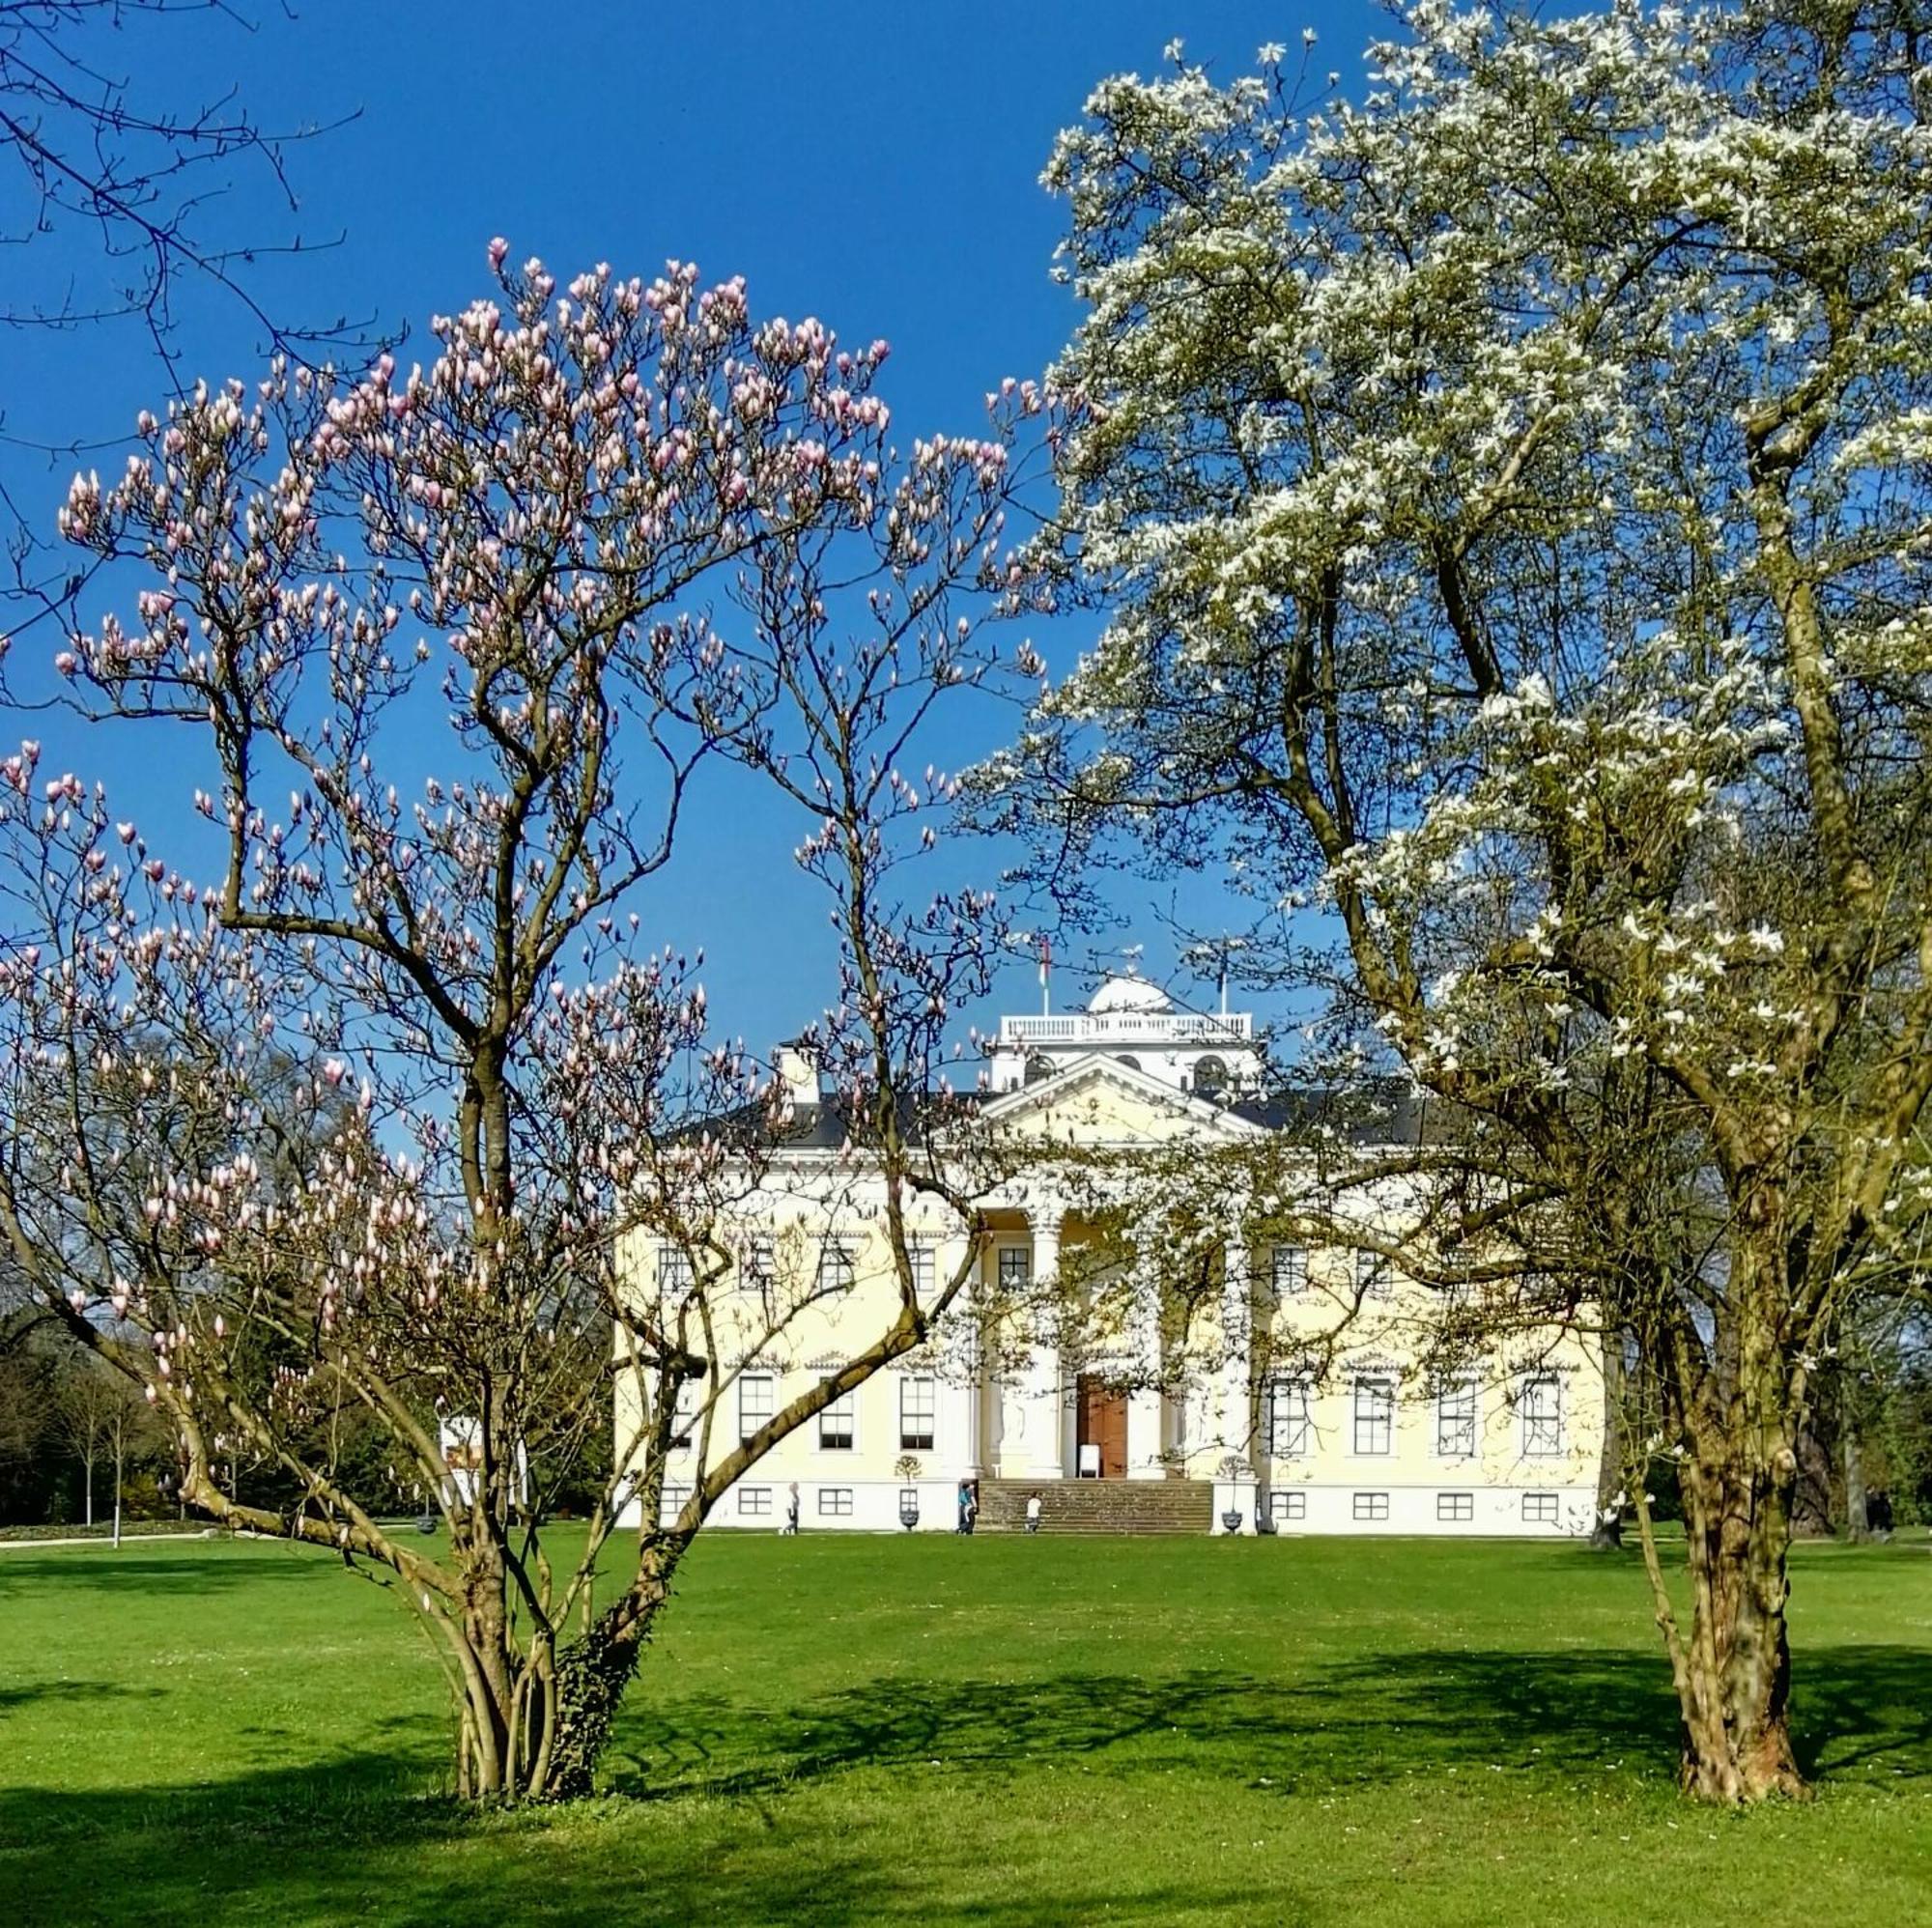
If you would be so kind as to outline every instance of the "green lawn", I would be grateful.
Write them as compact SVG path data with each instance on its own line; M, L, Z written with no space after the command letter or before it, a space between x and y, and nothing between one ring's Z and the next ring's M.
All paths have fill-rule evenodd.
M737 1538L701 1545L619 1729L605 1799L565 1811L468 1821L441 1798L445 1719L441 1676L412 1621L379 1588L310 1553L258 1543L0 1551L0 1922L778 1922L1030 1924L1055 1922L1699 1924L1719 1917L1898 1925L1932 1920L1932 1555L1925 1546L1801 1549L1796 1561L1797 1719L1822 1789L1816 1803L1722 1818L1684 1805L1671 1791L1672 1707L1636 1562L1545 1544Z

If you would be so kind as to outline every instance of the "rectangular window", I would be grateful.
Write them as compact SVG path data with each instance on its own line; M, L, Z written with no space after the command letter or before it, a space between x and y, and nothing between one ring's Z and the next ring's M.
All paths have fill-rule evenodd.
M741 1438L749 1438L767 1423L773 1415L775 1384L773 1376L767 1374L751 1374L740 1376L739 1385L739 1418Z
M1295 1460L1309 1457L1312 1451L1311 1387L1306 1379L1293 1378L1272 1381L1269 1388L1268 1442L1271 1458Z
M703 1381L686 1377L679 1384L674 1410L671 1446L687 1449L693 1442L699 1411L705 1400Z
M1469 1492L1439 1492L1436 1497L1436 1516L1438 1522L1457 1523L1469 1523L1474 1520L1473 1494Z
M1553 1524L1558 1523L1558 1495L1553 1492L1526 1492L1522 1499L1522 1517L1525 1523Z
M853 1286L855 1273L854 1258L851 1248L842 1240L827 1239L821 1249L817 1285L820 1292L835 1292L848 1290Z
M1353 1256L1354 1284L1358 1296L1364 1300L1383 1300L1390 1295L1392 1283L1387 1262L1377 1253L1358 1249Z
M674 1519L690 1498L692 1489L688 1486L666 1484L661 1489L661 1515L664 1519Z
M1522 1450L1525 1457L1556 1457L1563 1450L1559 1383L1553 1375L1540 1375L1524 1380L1520 1401L1522 1419Z
M1277 1300L1294 1297L1305 1291L1307 1285L1307 1253L1301 1246L1278 1244L1271 1249L1271 1280L1273 1294Z
M930 1375L910 1375L900 1380L900 1451L928 1451L934 1449L936 1434L936 1382Z
M1031 1254L1025 1247L1001 1247L998 1254L998 1284L1003 1292L1024 1290L1031 1280Z
M1354 1384L1353 1451L1356 1456L1379 1457L1391 1454L1394 1412L1394 1382L1386 1376L1358 1377Z
M1386 1491L1378 1492L1355 1492L1352 1497L1352 1516L1355 1521L1386 1521L1389 1517L1390 1496Z
M737 1510L741 1517L769 1517L772 1512L772 1490L769 1487L739 1488Z
M760 1291L769 1290L775 1279L775 1253L773 1240L767 1235L753 1236L745 1247L743 1261L743 1276L748 1287Z
M660 1247L658 1259L658 1289L662 1294L679 1296L689 1291L693 1282L693 1272L689 1255L680 1247L666 1245Z
M818 1445L821 1450L836 1451L850 1451L855 1445L855 1395L848 1391L821 1409L818 1416Z
M853 1515L853 1489L842 1488L819 1488L817 1494L817 1511L820 1517L847 1517Z
M935 1276L935 1256L933 1248L926 1244L914 1244L907 1249L913 1290L923 1299L929 1296L934 1290Z
M1477 1450L1477 1386L1475 1380L1464 1378L1444 1383L1438 1394L1436 1454L1442 1459L1465 1459L1474 1457Z
M1307 1495L1300 1491L1275 1491L1270 1494L1270 1517L1277 1522L1296 1522L1305 1520L1307 1509Z

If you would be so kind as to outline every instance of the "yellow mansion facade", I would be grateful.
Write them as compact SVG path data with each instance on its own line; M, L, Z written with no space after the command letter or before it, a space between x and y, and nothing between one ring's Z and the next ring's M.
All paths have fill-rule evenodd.
M1078 1187L1056 1182L1055 1152L1098 1152L1130 1171L1133 1153L1236 1146L1280 1127L1262 1092L1254 1028L1246 1015L1187 1013L1135 976L1107 979L1084 1012L1004 1018L975 1131L1039 1143L986 1198L979 1298L961 1294L939 1339L835 1401L747 1471L711 1515L711 1525L774 1529L796 1508L801 1529L947 1530L956 1523L962 1483L989 1494L1040 1495L1043 1530L1107 1501L1130 1524L1155 1483L1191 1482L1195 1512L1141 1507L1144 1521L1277 1534L1587 1535L1596 1506L1605 1400L1590 1344L1573 1333L1447 1373L1428 1364L1433 1296L1356 1252L1248 1242L1232 1204L1198 1367L1163 1350L1171 1345L1151 1308L1111 1340L1037 1333L1018 1347L988 1347L977 1308L1012 1303L1032 1289L1078 1275L1093 1232ZM692 1394L664 1475L665 1517L681 1508L697 1474L810 1385L878 1338L897 1304L898 1283L882 1222L882 1187L855 1162L811 1067L794 1053L784 1063L794 1123L762 1161L724 1242L741 1256L714 1318L716 1371ZM938 1205L911 1225L915 1281L922 1291L949 1279L966 1259L964 1232ZM632 1240L623 1262L642 1291L684 1262L648 1240ZM641 1434L640 1394L621 1372L617 1414L620 1464ZM791 1316L773 1316L771 1275L788 1267L815 1289Z

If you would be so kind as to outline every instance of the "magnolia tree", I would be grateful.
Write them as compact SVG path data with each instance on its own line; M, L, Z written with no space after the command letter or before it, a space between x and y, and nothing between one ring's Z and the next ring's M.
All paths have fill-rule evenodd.
M1896 8L1804 1L1541 20L1430 3L1409 8L1357 105L1312 86L1264 47L1258 74L1221 84L1171 48L1172 72L1104 84L1047 171L1071 210L1067 261L1087 313L1059 371L1092 405L1063 449L1066 575L1113 603L1106 634L993 776L1042 823L1098 857L1112 835L1165 860L1219 865L1256 899L1256 975L1330 986L1339 1029L1445 1102L1446 1131L1401 1163L1440 1189L1435 1226L1402 1256L1416 1276L1467 1274L1498 1316L1595 1326L1648 1405L1631 1439L1630 1484L1682 1715L1685 1787L1720 1802L1804 1788L1787 1723L1786 1552L1797 1443L1833 1331L1923 1206L1919 1125L1932 1076L1926 593L1932 140L1916 41ZM1688 1612L1666 1585L1643 1481L1658 1455L1676 1461L1687 1527Z
M712 1402L728 1367L720 1295L742 1296L720 1220L760 1180L759 1137L778 1096L742 1052L711 1045L695 964L642 949L640 911L706 764L734 753L811 807L804 863L833 880L845 981L824 1039L892 1173L918 1177L895 1125L958 998L977 986L983 903L956 895L915 909L885 880L949 785L899 774L912 730L995 665L977 625L1014 598L998 540L1011 435L1037 396L1001 400L990 439L894 446L874 381L886 345L847 354L817 323L754 322L739 282L703 290L686 266L648 283L596 269L559 293L539 263L503 272L500 296L436 322L437 360L403 375L386 356L359 378L274 366L257 388L205 389L140 425L141 444L117 481L76 480L62 526L131 588L129 613L76 634L58 661L82 704L146 740L196 746L217 855L211 885L191 884L76 778L40 774L31 746L7 765L14 929L4 972L10 1074L61 1100L15 1116L1 1208L16 1262L81 1337L122 1327L183 1447L185 1498L229 1522L324 1544L392 1575L441 1644L461 1715L458 1782L468 1796L516 1800L582 1791L684 1551L729 1482L827 1402L926 1336L967 1273L921 1287L892 1209L901 1292L879 1336L711 1468L670 1519L654 1504L692 1385ZM443 1515L447 1550L387 1527L334 1475L323 1415L346 1399L381 1425L397 1478ZM608 1439L613 1373L641 1413L566 1561L550 1557L546 1499ZM642 1498L644 1524L616 1592L592 1602L591 1576L624 1504ZM282 1510L240 1498L223 1450L237 1438L300 1495ZM808 1272L759 1282L761 1332L796 1323L827 1288ZM618 1258L645 1237L692 1261L639 1283Z

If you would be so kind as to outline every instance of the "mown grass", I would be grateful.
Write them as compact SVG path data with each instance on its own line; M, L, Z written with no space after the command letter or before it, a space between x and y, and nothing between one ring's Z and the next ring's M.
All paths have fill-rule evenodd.
M717 1537L699 1547L621 1723L601 1799L555 1812L468 1818L445 1799L446 1710L440 1673L409 1616L378 1587L294 1547L234 1543L0 1552L0 1922L1148 1922L1690 1924L1719 1916L1895 1925L1932 1920L1932 1559L1926 1546L1801 1548L1795 1563L1796 1715L1820 1799L1733 1818L1688 1807L1672 1789L1673 1709L1636 1563L1558 1545Z

